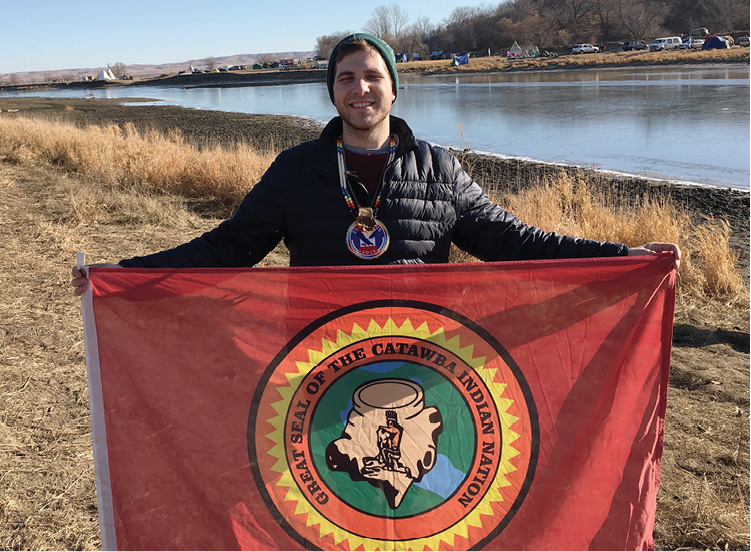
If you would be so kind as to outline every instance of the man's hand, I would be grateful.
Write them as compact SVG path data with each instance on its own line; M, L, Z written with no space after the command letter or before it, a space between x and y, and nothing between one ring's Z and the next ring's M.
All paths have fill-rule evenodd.
M71 271L72 277L70 285L74 288L73 292L75 296L81 296L85 291L89 280L82 267L74 266ZM114 268L121 268L120 265L108 263L91 264L90 266Z
M677 244L669 243L663 243L651 242L638 247L629 248L628 253L629 256L645 255L667 253L673 253L675 258L674 269L678 270L680 264L681 252L679 247Z

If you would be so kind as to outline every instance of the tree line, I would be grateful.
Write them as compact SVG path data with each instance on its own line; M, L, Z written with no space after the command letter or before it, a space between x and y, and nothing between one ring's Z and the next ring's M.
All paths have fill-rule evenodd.
M716 34L749 34L749 0L507 0L494 5L457 8L440 24L432 24L427 16L420 16L411 23L407 12L397 4L377 6L361 30L386 40L398 53L420 53L423 58L437 51L458 53L483 51L504 52L516 41L520 44L534 44L543 49L554 50L569 47L575 43L603 43L628 40L651 40L657 36L686 34L694 29L704 27ZM355 31L346 30L318 37L316 47L318 55L328 57L338 41Z

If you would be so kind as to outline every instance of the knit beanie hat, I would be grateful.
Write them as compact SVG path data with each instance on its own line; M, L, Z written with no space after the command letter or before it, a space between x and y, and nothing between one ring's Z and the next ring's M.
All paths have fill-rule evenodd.
M358 39L364 40L370 44L379 52L385 63L392 81L392 87L394 95L396 98L398 87L398 77L396 69L396 62L394 53L391 47L382 40L372 35L365 33L356 33L343 39L336 45L331 54L328 65L327 74L327 85L331 101L334 103L334 95L333 88L336 68L335 67L336 59L339 54L341 45L352 42Z

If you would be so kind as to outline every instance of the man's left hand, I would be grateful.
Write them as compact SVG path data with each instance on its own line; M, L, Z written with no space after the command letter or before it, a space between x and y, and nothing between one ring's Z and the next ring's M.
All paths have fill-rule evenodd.
M675 260L673 269L678 270L680 264L681 252L679 247L677 244L652 242L637 247L629 248L628 252L628 256L646 255L666 253L673 253Z

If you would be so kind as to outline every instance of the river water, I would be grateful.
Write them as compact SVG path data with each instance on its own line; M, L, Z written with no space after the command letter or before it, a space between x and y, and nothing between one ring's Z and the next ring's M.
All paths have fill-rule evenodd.
M407 120L417 136L442 145L526 159L576 165L655 178L748 189L750 180L749 65L667 68L639 68L418 77L400 76L400 90L392 113ZM122 98L153 98L164 103L195 108L254 113L295 115L326 121L336 114L323 82L269 86L211 87L207 88L136 86L84 90L35 92L29 95Z

